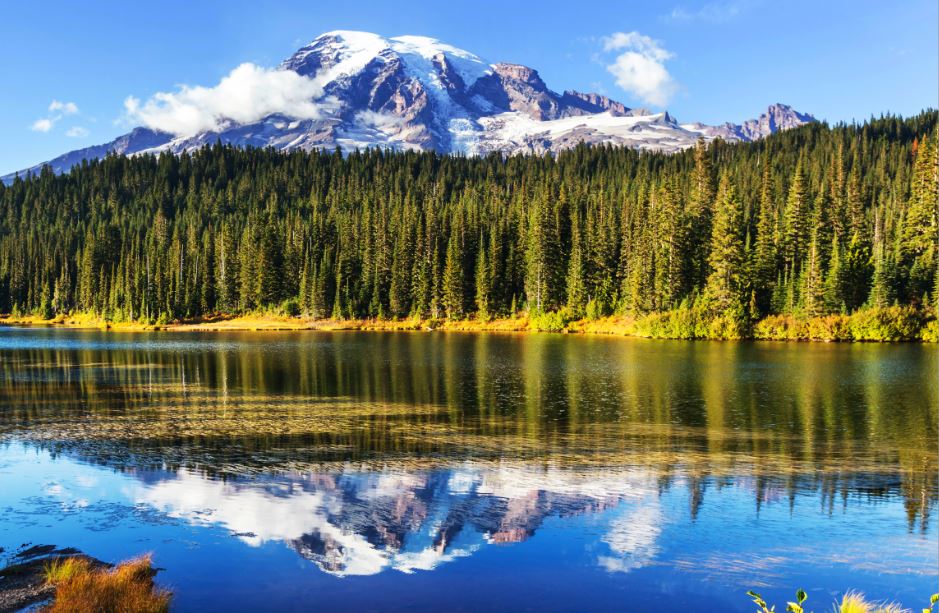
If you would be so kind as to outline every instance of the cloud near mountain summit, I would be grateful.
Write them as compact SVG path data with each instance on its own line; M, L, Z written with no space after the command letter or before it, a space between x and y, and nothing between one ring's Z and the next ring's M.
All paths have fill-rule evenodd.
M190 136L203 132L221 130L229 120L239 123L251 123L273 114L280 114L297 119L319 119L329 107L329 100L317 100L323 96L323 84L316 79L303 76L289 70L263 68L251 63L243 63L234 69L214 87L182 85L177 92L158 92L142 103L137 97L129 96L124 101L126 118L130 123L179 136Z

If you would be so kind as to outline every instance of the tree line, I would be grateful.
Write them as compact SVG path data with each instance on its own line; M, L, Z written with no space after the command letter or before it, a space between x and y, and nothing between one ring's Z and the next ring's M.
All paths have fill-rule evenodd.
M49 169L0 187L0 312L42 315L88 312L112 319L154 322L270 309L317 318L491 318L511 315L560 313L572 319L620 313L641 315L691 307L742 335L755 321L772 314L814 316L898 304L929 311L939 297L937 199L938 112L931 110L910 118L888 116L858 124L814 123L751 143L711 142L673 155L622 148L579 146L556 155L463 157L424 152L357 151L349 154L209 146L191 153L108 157L84 162L58 177Z

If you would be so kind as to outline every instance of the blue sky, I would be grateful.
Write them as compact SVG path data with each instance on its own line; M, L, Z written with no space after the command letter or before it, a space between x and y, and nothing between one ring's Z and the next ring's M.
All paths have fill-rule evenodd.
M535 67L553 90L599 91L633 106L665 107L682 121L736 122L758 115L770 102L784 102L827 121L860 120L886 112L908 115L939 104L939 9L935 0L786 2L764 0L539 2L487 1L381 2L353 1L257 3L234 0L195 2L60 2L5 4L0 20L0 174L25 167L70 150L107 141L129 129L123 103L129 95L145 101L157 92L175 92L181 84L213 86L244 61L270 68L321 32L337 29L369 30L388 36L415 34L435 37L493 61L517 62Z

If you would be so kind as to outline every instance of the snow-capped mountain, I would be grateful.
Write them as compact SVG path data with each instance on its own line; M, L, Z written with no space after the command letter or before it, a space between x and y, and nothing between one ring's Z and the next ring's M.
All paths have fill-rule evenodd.
M55 172L64 172L82 160L101 157L110 152L125 154L188 151L219 141L239 146L269 146L282 150L341 147L344 151L368 147L430 150L471 155L555 152L581 143L622 145L639 149L673 152L693 145L698 138L749 141L815 120L782 104L774 104L759 118L736 125L709 126L698 123L679 124L668 112L652 113L644 109L631 109L601 94L572 91L556 92L548 88L535 69L520 65L488 62L471 53L427 37L407 36L388 38L366 32L336 31L322 34L282 63L278 70L291 71L305 78L322 94L313 99L319 111L315 119L293 117L285 113L270 114L255 122L241 123L227 118L218 129L191 134L176 134L160 130L158 126L140 127L109 143L71 152L47 162ZM26 170L37 173L42 164Z

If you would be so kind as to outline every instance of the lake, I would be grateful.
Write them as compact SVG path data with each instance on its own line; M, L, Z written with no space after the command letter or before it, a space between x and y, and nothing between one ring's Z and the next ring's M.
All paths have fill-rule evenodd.
M173 589L178 610L348 609L353 610L612 610L753 611L744 591L755 588L781 609L799 586L808 590L811 608L824 611L848 588L922 609L939 580L937 441L939 350L929 345L739 343L663 341L566 335L373 332L142 333L0 328L0 548L0 566L24 543L70 546L111 562L152 551L160 584Z

